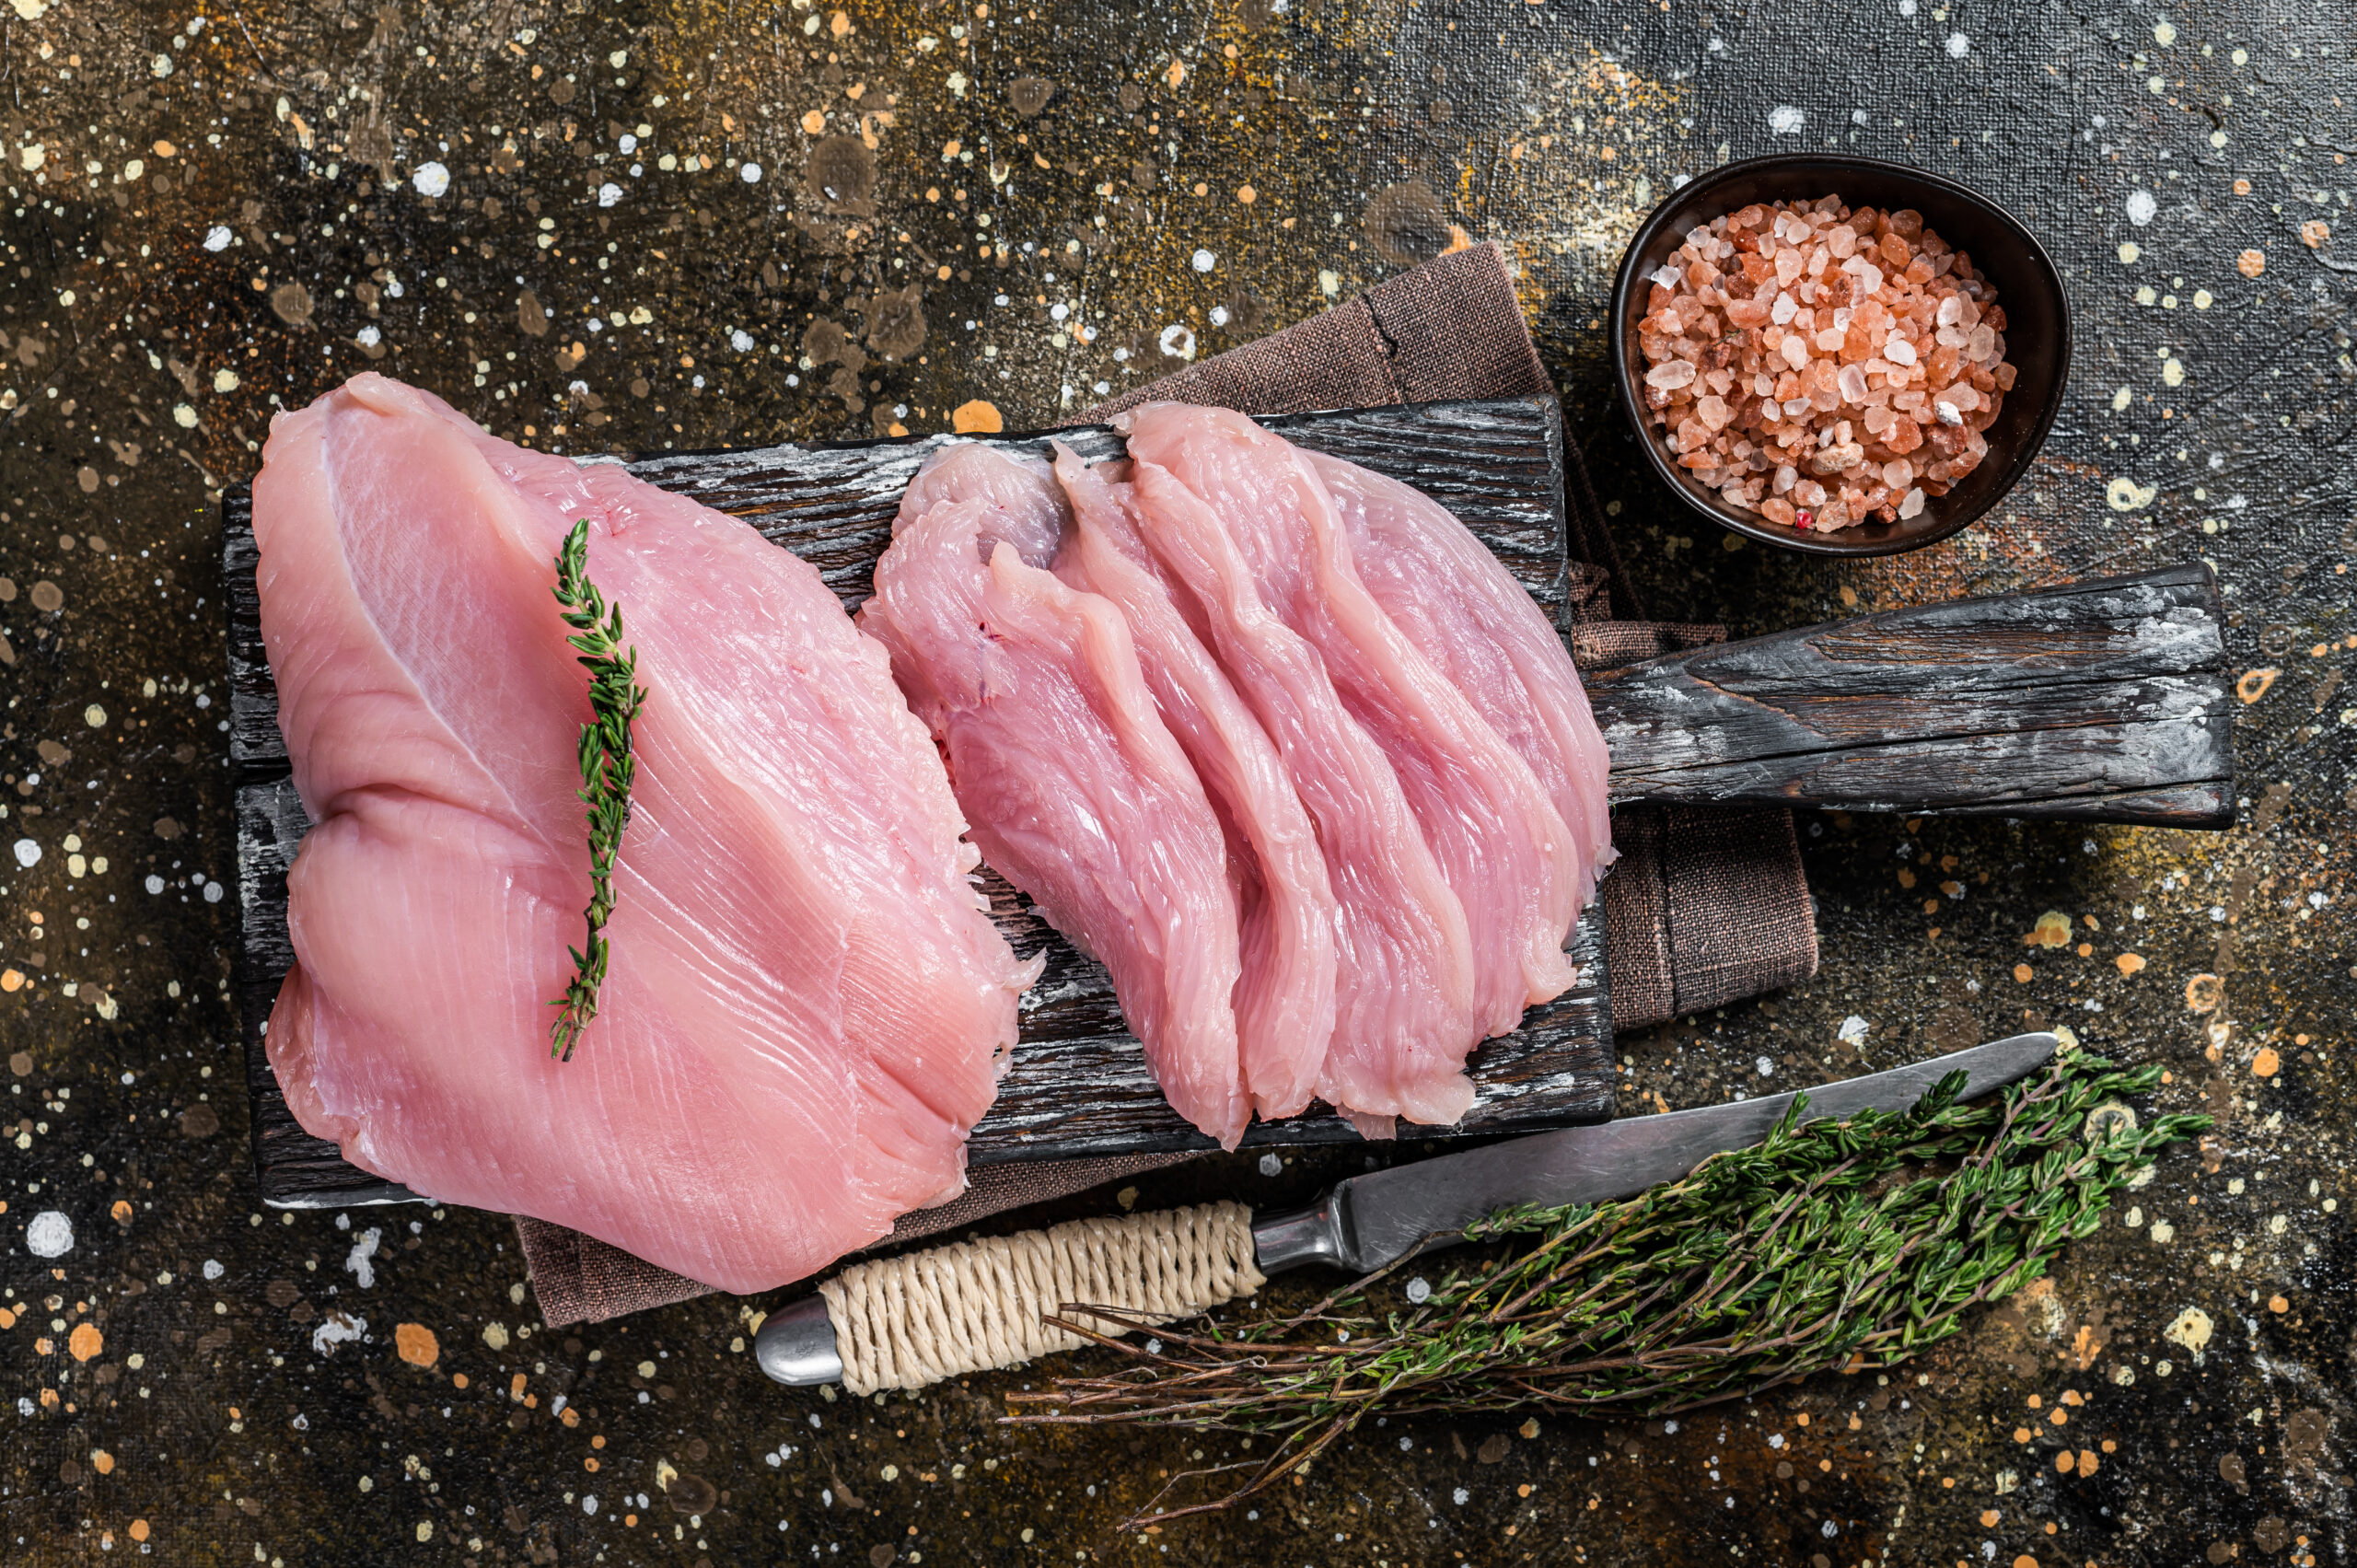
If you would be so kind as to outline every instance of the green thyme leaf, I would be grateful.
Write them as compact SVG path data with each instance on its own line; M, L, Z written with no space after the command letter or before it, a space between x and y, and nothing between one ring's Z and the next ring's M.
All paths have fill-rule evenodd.
M555 559L558 580L553 591L564 622L575 631L566 640L587 672L592 721L582 726L578 749L579 797L586 808L592 885L584 949L569 949L577 971L563 996L549 1004L561 1011L551 1030L552 1055L568 1061L582 1033L598 1013L599 990L608 970L609 947L603 930L614 908L611 875L630 814L630 795L635 767L631 731L648 693L634 684L636 650L622 651L623 621L619 605L610 608L585 571L589 521L579 519Z

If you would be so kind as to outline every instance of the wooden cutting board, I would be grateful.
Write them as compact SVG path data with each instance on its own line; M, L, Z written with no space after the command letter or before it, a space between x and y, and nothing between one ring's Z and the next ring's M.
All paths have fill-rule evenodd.
M1899 611L1653 661L1591 679L1588 689L1613 750L1615 800L1755 801L1866 810L1968 811L2209 826L2231 821L2233 801L2221 611L2206 570L2197 567L2041 593ZM225 575L230 609L231 759L237 795L243 940L237 976L257 1168L265 1202L300 1208L406 1200L415 1195L357 1169L293 1121L265 1056L262 1028L291 960L284 875L309 824L292 786L259 627L250 489L237 487L225 497ZM1051 931L1010 887L989 876L993 915L1019 953L1045 952L1047 971L1027 999L1015 1061L969 1148L975 1164L1211 1146L1167 1108L1122 1023L1105 971ZM1457 514L1568 632L1561 411L1550 399L1306 413L1262 422L1295 441L1416 485ZM905 484L946 436L905 442L675 455L627 462L634 475L737 517L811 562L849 607L864 599ZM1590 910L1568 942L1582 982L1472 1057L1478 1103L1460 1125L1418 1136L1480 1136L1607 1120L1612 1111L1608 993L1598 911ZM1248 1144L1341 1142L1357 1136L1340 1118L1318 1112L1250 1130ZM1121 438L1108 426L1058 433L1088 459L1120 455ZM992 443L1039 453L1045 436L1004 436Z

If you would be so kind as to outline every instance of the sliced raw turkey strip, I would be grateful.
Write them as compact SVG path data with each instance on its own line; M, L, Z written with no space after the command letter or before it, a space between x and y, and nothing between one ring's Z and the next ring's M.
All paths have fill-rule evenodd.
M989 1105L1030 978L985 915L967 877L978 862L932 742L891 681L885 650L858 633L810 566L735 521L603 465L585 466L497 441L430 396L370 373L275 423L253 504L262 624L296 786L314 822L288 878L295 960L270 1021L268 1051L295 1115L358 1167L439 1199L529 1214L576 1228L709 1285L746 1293L786 1283L887 1233L896 1216L960 1190L966 1133ZM586 517L588 575L621 608L649 700L634 731L638 772L619 863L603 1005L568 1063L549 1057L550 1005L569 977L590 882L575 759L587 687L552 602L553 554L575 520Z
M1452 681L1487 722L1532 768L1577 840L1582 905L1593 897L1596 878L1612 859L1607 784L1608 754L1563 638L1501 561L1439 503L1410 485L1323 454L1308 453L1307 459L1335 500L1348 533L1362 582L1406 636Z
M1126 414L1131 456L1140 464L1160 467L1210 505L1251 560L1271 609L1315 646L1345 705L1382 747L1467 917L1474 951L1477 1018L1483 1035L1514 1029L1526 1005L1559 995L1576 977L1562 946L1579 908L1582 872L1575 838L1530 769L1437 667L1411 642L1366 588L1334 500L1304 453L1239 413L1162 403Z
M1336 1021L1318 1091L1370 1136L1388 1136L1393 1117L1440 1125L1458 1121L1474 1098L1463 1059L1480 1033L1475 1005L1473 947L1463 906L1451 888L1379 743L1346 708L1318 649L1282 618L1265 591L1255 558L1211 505L1154 463L1137 462L1132 468L1137 519L1156 559L1185 593L1186 614L1278 749L1318 831L1338 909Z
M954 790L988 863L1036 902L1051 923L1107 966L1123 1013L1172 1107L1226 1148L1238 1143L1252 1109L1241 1070L1233 996L1239 970L1237 907L1220 823L1184 753L1159 717L1119 609L1025 562L1002 531L1004 509L987 498L935 501L920 515L904 508L859 621L890 648L894 672L945 751Z
M1317 832L1273 743L1179 610L1178 594L1146 547L1135 518L1131 485L1089 467L1059 443L1053 468L1074 517L1053 569L1066 582L1110 599L1123 614L1160 712L1220 813L1240 887L1240 972L1236 1006L1244 1074L1258 1115L1270 1120L1299 1114L1315 1095L1334 1027L1338 909Z

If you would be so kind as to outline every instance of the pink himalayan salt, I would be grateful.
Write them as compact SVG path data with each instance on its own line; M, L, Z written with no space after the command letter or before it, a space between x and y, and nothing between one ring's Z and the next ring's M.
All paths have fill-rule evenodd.
M1735 508L1755 512L1786 526L1828 531L1870 519L1911 517L1986 459L1986 436L2016 377L2004 356L2004 313L1989 284L1912 211L1851 210L1832 195L1814 203L1754 205L1696 226L1654 278L1639 343L1647 365L1644 401L1682 465Z

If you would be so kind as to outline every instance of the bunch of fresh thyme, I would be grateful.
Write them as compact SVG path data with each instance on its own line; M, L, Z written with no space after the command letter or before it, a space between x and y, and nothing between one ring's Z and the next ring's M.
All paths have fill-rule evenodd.
M1959 1330L1967 1308L2006 1296L2042 1274L2065 1241L2092 1233L2116 1191L2209 1119L2166 1114L2142 1130L2109 1102L2156 1085L2158 1067L2121 1070L2104 1059L2073 1053L1991 1101L1956 1104L1964 1074L1952 1074L1908 1111L1802 1122L1805 1100L1759 1145L1713 1156L1689 1176L1618 1202L1505 1210L1471 1227L1469 1239L1508 1244L1492 1258L1447 1273L1421 1306L1376 1314L1374 1289L1407 1259L1290 1317L1187 1335L1164 1328L1144 1346L1063 1324L1132 1359L1112 1376L1062 1377L1046 1392L1011 1394L1016 1422L1168 1423L1279 1438L1266 1458L1178 1476L1172 1482L1243 1471L1218 1499L1161 1513L1153 1502L1132 1525L1232 1505L1295 1470L1372 1414L1543 1408L1604 1416L1654 1416L1753 1393L1828 1367L1886 1368Z
M609 951L603 930L614 905L610 877L630 813L630 793L636 769L630 730L644 703L646 690L634 684L636 650L622 651L623 621L619 605L610 608L585 571L589 520L577 521L555 559L558 577L554 590L563 621L575 630L566 642L581 655L577 662L588 670L592 719L580 732L578 763L582 784L576 795L586 807L592 880L591 900L586 910L586 950L569 950L577 969L563 995L549 1004L561 1011L551 1031L552 1055L568 1061L584 1029L598 1012L599 988L608 970Z

